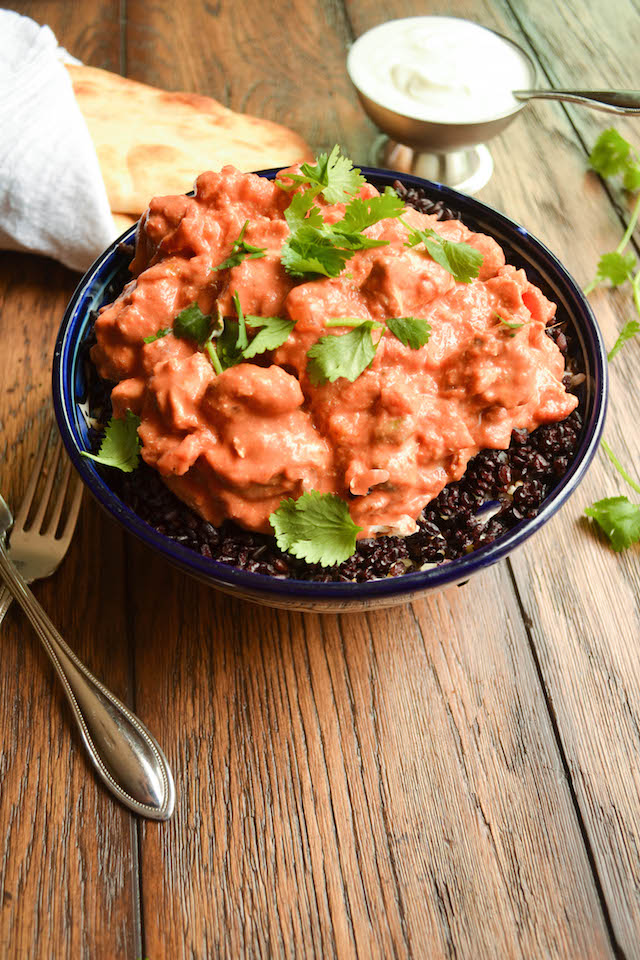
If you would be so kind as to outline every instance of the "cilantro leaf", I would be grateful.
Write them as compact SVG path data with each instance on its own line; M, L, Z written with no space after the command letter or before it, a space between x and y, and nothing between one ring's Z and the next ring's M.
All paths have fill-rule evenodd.
M262 317L248 315L245 319L247 324L253 328L259 328L259 332L249 343L243 352L243 358L248 359L264 352L277 349L287 340L295 325L295 321L289 321L276 316Z
M388 241L371 238L362 234L363 230L385 218L399 216L405 205L390 187L380 196L366 201L356 196L347 204L344 217L332 224L325 224L320 209L313 204L320 188L316 186L295 195L284 214L291 231L281 250L281 260L287 272L294 276L303 277L308 273L334 277L341 273L347 260L357 251L387 245ZM300 175L294 175L294 179L301 180Z
M629 164L625 170L623 180L623 185L625 189L631 192L634 192L640 189L640 167L636 164Z
M423 242L431 257L453 276L457 282L469 283L473 279L477 278L483 261L483 254L467 243L450 241L443 238L433 229L422 230L409 228L409 235L404 246L413 247Z
M195 301L180 312L174 319L173 328L174 335L180 338L194 340L201 345L208 339L212 322L212 316L203 313L197 302Z
M354 197L345 208L344 218L331 226L335 232L347 234L360 232L383 219L400 217L406 206L391 187L387 187L381 196L364 200L359 197Z
M153 334L149 336L143 338L143 341L146 345L153 342L164 337L172 332L171 326L166 328L162 328L158 330Z
M415 350L421 348L429 341L431 329L431 325L424 318L410 317L398 317L394 318L388 318L386 322L389 329L403 344Z
M231 268L238 265L246 259L255 259L264 257L266 254L266 248L261 248L248 243L243 238L249 221L245 220L244 224L238 237L233 243L231 253L227 258L218 265L212 268L213 272Z
M339 146L336 144L329 155L323 153L317 156L315 164L303 163L300 169L300 174L287 174L288 179L292 180L292 185L286 185L277 180L277 185L286 190L292 190L296 184L307 184L311 186L316 195L321 192L327 202L333 204L343 202L346 198L357 194L366 181L360 174L360 170L354 167L350 159L341 155Z
M325 234L331 241L336 248L347 251L349 259L356 251L389 245L389 241L369 237L361 233L351 233L341 232L335 229L339 224L329 226L325 227Z
M326 381L333 382L341 377L353 382L371 364L376 354L377 346L373 341L371 333L376 324L367 320L359 324L356 328L345 334L337 335L330 335L320 338L307 352L308 359L307 372L312 382L315 386Z
M86 451L80 451L81 455L93 460L103 465L117 468L128 473L133 471L138 465L139 459L140 441L137 431L141 419L128 409L124 420L112 417L107 426L98 454L93 454Z
M637 319L632 319L625 324L620 333L613 347L608 354L608 361L611 361L621 349L625 343L639 333L640 333L640 323Z
M316 194L312 190L308 190L294 195L284 214L290 229L292 233L303 227L323 228L323 218L320 210L314 203Z
M302 494L297 500L286 499L281 502L280 506L269 518L275 532L276 540L280 548L310 563L318 563L325 567L340 563L355 553L357 533L362 530L351 519L346 502L335 494L310 491Z
M589 161L592 168L603 177L610 177L622 171L629 157L631 149L630 144L613 128L609 128L600 134L590 154Z
M633 271L636 265L636 259L632 251L625 253L614 251L602 255L599 261L595 281L596 285L607 278L614 286L620 285L632 277Z
M281 253L281 260L287 271L294 276L304 276L309 273L333 277L338 276L348 259L352 256L354 251L338 247L330 234L326 234L313 227L303 226L290 235L283 245Z
M371 238L359 233L341 233L336 228L339 224L325 225L320 229L306 225L306 220L304 225L292 232L283 245L281 252L281 261L285 268L291 275L303 277L307 274L318 274L330 277L336 277L341 273L347 261L359 250L387 245L388 241Z
M618 496L597 501L590 507L585 508L585 514L593 518L605 533L615 551L620 551L628 548L640 540L640 506L630 502L626 496Z

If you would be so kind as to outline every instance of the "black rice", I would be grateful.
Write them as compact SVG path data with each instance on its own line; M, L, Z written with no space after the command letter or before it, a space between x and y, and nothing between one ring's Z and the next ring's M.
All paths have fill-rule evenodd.
M165 486L157 472L143 462L130 474L108 471L109 485L136 514L156 531L208 558L252 572L276 577L318 581L365 581L400 575L457 558L490 543L525 520L536 516L543 502L568 469L578 445L582 424L579 408L563 421L542 426L530 433L514 429L508 450L484 450L471 460L462 479L447 486L423 510L418 520L418 531L409 537L389 536L357 541L356 553L342 564L327 568L299 560L279 550L273 536L246 531L229 521L216 528L187 507ZM87 362L90 414L104 425L111 415L110 392L113 385L100 380L91 364ZM394 185L399 195L410 205L424 213L434 214L441 220L461 218L458 213L397 181ZM570 391L579 382L569 333L561 318L547 330L567 360L565 384ZM111 293L115 298L126 281L122 272L115 280ZM93 447L99 446L101 431L93 431Z

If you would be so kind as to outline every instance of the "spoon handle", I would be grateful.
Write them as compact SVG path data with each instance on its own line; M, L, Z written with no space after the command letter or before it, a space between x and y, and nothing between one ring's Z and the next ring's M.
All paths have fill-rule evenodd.
M4 544L0 539L0 574L14 598L21 606L31 622L61 681L86 747L99 776L120 802L138 814L156 820L168 820L173 812L175 793L171 771L157 742L137 717L91 674L66 644L7 555Z
M525 101L533 99L559 100L579 104L603 111L621 114L631 114L640 113L640 91L628 90L589 91L575 90L559 90L555 89L539 90L517 90L512 93L517 99Z

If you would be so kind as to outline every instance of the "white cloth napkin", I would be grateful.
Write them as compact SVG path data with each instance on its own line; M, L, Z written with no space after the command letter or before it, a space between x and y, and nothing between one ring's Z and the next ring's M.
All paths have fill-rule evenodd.
M75 100L70 79L63 65L63 59L75 61L59 46L51 30L11 11L0 10L0 249L22 250L48 255L76 270L84 271L101 251L117 236L96 155L88 130Z

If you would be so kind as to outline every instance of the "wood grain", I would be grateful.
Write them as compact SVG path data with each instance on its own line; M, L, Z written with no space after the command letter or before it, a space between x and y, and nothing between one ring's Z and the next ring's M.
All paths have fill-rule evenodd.
M640 668L637 652L640 635L640 576L638 547L618 556L607 549L580 516L585 506L600 497L624 494L637 499L601 454L582 487L558 520L556 530L544 531L532 546L532 563L525 567L521 556L514 556L513 565L526 612L532 620L531 634L573 779L576 794L618 942L628 957L640 957L640 866L638 824L640 817L640 780L637 761L640 754ZM625 87L637 86L632 24L637 22L637 9L621 2L613 17L605 5L594 4L586 10L576 4L550 9L547 30L541 31L533 5L519 4L518 15L554 83ZM582 282L592 277L599 254L616 247L624 231L595 175L586 174L577 191L563 190L567 230L557 231L557 221L550 221L562 240L572 267ZM637 428L640 412L637 385L640 362L639 344L632 342L611 364L611 392L605 437L634 476L640 475L640 438ZM636 314L629 290L599 291L590 298L610 346L624 322ZM614 118L588 111L571 110L571 124L588 151L601 130L612 124L639 147L640 130L634 118ZM578 250L567 235L573 223L585 221L585 204L589 207L591 225L582 234ZM610 184L606 188L623 216L630 201ZM558 37L572 35L572 43L564 57L557 57ZM571 168L565 168L565 182L574 183ZM557 628L558 611L562 620L562 630Z
M640 791L638 782L640 669L636 650L640 632L638 547L621 556L609 551L584 518L583 508L600 497L631 493L601 454L577 494L552 523L510 561L530 628L530 634L575 790L580 813L618 943L629 957L640 956L638 821L640 814ZM544 240L584 285L593 276L600 254L617 246L623 231L619 214L628 212L628 201L587 171L586 156L599 132L612 124L638 145L638 121L541 102L531 106L492 146L497 174L480 196L521 222ZM458 11L519 40L539 62L554 86L629 87L636 85L632 25L637 18L626 3L585 7L581 4L546 5L543 13L539 4L494 5L489 16L484 5L460 4ZM635 476L640 467L638 379L638 345L633 343L617 357L611 368L611 390L606 437ZM636 313L628 290L595 293L591 299L610 347L623 323ZM515 155L523 158L514 177L499 175L510 168ZM356 21L355 30L365 29L375 18Z
M505 956L563 955L609 956L607 934L535 668L506 567L493 571L488 583L398 613L367 619L292 617L239 605L182 580L173 600L167 571L136 547L136 594L161 597L153 610L143 601L136 607L135 636L164 635L161 647L138 646L136 657L137 703L152 703L154 690L162 692L148 720L175 753L177 769L184 771L177 816L169 831L146 828L141 845L146 946L151 954L169 945L177 955L449 956L492 956L497 944ZM247 16L239 6L209 14L195 3L179 20L162 8L145 19L145 58L155 51L152 68L136 78L229 96L230 106L250 108L250 101L234 100L235 52L247 49ZM346 29L291 38L285 54L288 70L301 71L310 46L317 46L328 63L342 65L343 127L352 150L363 130L353 93L344 86L345 37L350 34ZM311 106L310 94L296 127L315 143L335 141L335 117ZM180 51L200 48L212 36L217 53L215 78L195 55L179 75ZM266 28L259 34L259 61L276 59L279 35ZM174 737L183 717L199 731L181 747ZM291 98L295 91L278 72L279 96ZM440 629L454 663L442 655ZM135 63L135 41L129 41L130 63ZM319 96L326 97L330 78L326 76ZM258 67L251 60L247 86ZM136 38L136 9L130 10Z
M240 604L176 575L141 548L135 567L135 636L163 636L162 647L141 643L136 656L137 701L154 705L146 719L157 729L179 774L177 817L167 830L146 826L142 838L143 906L147 953L192 956L445 957L546 956L610 957L607 935L521 620L504 565L431 601L370 616L300 616ZM152 589L157 599L153 606L144 601Z
M87 501L68 560L38 594L78 651L120 696L128 696L166 748L179 788L176 818L168 825L141 825L139 874L130 817L111 804L90 773L48 668L16 612L2 625L6 668L0 706L2 724L0 826L2 845L0 954L8 956L295 957L599 958L640 956L637 833L640 809L637 552L620 557L608 552L579 517L587 501L621 490L608 465L599 459L569 506L522 551L466 585L402 608L364 616L301 616L241 604L190 581L123 535ZM66 48L93 65L122 70L138 80L209 94L232 107L290 124L319 148L340 141L354 157L367 160L376 134L359 109L343 68L349 39L381 20L425 12L418 0L264 4L203 2L66 5L36 0L19 4L20 11L50 24ZM525 224L550 245L584 284L602 252L617 244L624 203L585 171L586 147L605 121L546 104L531 106L492 146L497 172L480 197ZM0 488L14 498L25 482L49 390L49 361L55 328L75 278L41 259L4 255L0 271L0 368ZM552 81L565 83L599 63L599 77L626 87L635 63L633 6L624 0L588 12L575 0L563 5L458 0L430 6L429 12L471 17L523 42ZM640 463L635 382L638 355L628 348L615 362L608 436L627 464ZM626 293L594 299L609 344L632 309Z
M4 733L0 750L0 899L0 954L7 957L76 957L135 954L137 881L129 815L112 803L94 777L57 679L20 611L12 608L1 626L4 682L0 692L0 727ZM42 426L52 415L50 403L50 360L57 326L75 279L69 272L41 258L4 254L0 271L0 380L5 387L0 398L0 490L14 506L25 488ZM125 614L122 537L90 501L85 500L73 544L61 570L47 582L35 586L35 592L61 633L93 671L118 694L126 697L129 668Z
M1 626L4 680L0 692L0 891L0 956L10 958L86 958L142 955L138 910L137 845L133 818L112 802L95 779L55 674L19 609L11 609ZM51 419L51 360L57 327L79 276L41 257L2 253L0 257L0 436L0 489L11 505L18 505L30 474L42 427ZM75 537L63 566L50 580L34 586L35 593L71 647L114 692L127 699L130 674L122 535L86 497ZM62 43L82 56L98 55L106 61L108 9L94 4L93 17L59 4L31 4L19 11L51 24ZM119 46L115 32L111 51L115 57Z
M352 36L341 3L318 0L260 4L259 10L253 3L212 3L194 0L179 5L157 4L152 6L140 0L128 0L127 60L130 77L172 90L188 90L212 96L231 108L286 124L304 135L314 149L329 149L338 141L365 163L364 150L372 138L374 128L355 106L355 97L344 67L345 48Z

